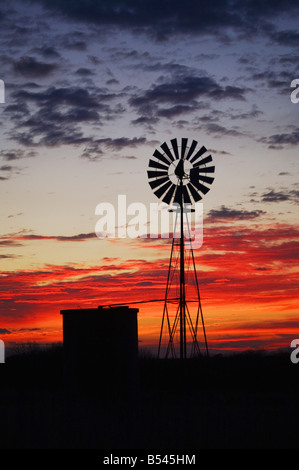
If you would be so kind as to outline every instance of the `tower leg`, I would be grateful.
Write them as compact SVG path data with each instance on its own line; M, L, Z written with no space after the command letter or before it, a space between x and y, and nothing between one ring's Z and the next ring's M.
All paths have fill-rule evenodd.
M173 349L172 340L172 330L168 313L167 301L170 282L170 279L172 262L175 240L174 236L173 235L171 250L169 265L167 279L165 294L163 313L162 322L160 333L159 343L158 350L158 358L160 358L161 349L163 332L165 321L167 322L169 337L169 343L167 349L167 353L166 353L168 356L169 349ZM174 235L176 231L177 217L177 213L176 215L174 227Z
M166 352L165 357L177 357L175 343L175 334L179 332L179 344L178 351L180 360L185 360L187 356L196 357L201 353L198 341L198 327L201 320L203 331L206 352L209 356L207 340L201 303L194 255L191 241L191 237L187 214L184 209L183 204L181 204L179 209L175 212L181 216L179 228L180 230L180 240L176 242L177 238L173 237L168 271L163 313L159 342L158 353L158 359L162 354L162 347L163 335L168 337L168 342L166 345ZM185 261L192 271L195 279L196 294L197 299L189 301L197 304L197 310L196 315L191 315L187 304L189 303L186 298L186 290ZM175 271L179 272L179 280L176 286L179 287L179 296L174 299L170 298L171 286ZM191 256L186 257L185 254L186 247L184 237L184 213L186 216L190 245ZM176 303L177 306L176 313L173 315L169 306ZM178 263L178 257L174 256L176 245L178 250L179 264ZM174 232L175 236L176 230L177 218L176 218Z

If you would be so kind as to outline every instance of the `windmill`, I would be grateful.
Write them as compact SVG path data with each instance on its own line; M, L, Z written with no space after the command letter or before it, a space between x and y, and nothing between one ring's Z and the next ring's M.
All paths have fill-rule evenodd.
M208 348L199 290L195 261L191 239L188 240L191 254L191 264L195 282L196 298L189 302L186 296L186 284L185 255L186 242L184 232L184 214L190 235L190 230L187 213L194 210L191 206L202 200L203 196L210 190L210 186L214 180L213 175L216 169L212 164L212 156L207 154L207 149L203 146L198 146L198 142L193 139L189 146L188 138L182 138L180 144L176 138L171 140L170 145L165 142L153 154L153 158L149 159L148 172L149 184L156 196L169 206L173 205L177 208L168 210L176 212L176 218L175 229L179 215L179 237L173 236L166 288L158 352L160 358L162 347L163 336L166 330L167 344L165 357L176 357L175 336L179 335L179 359L185 359L189 356L194 357L201 353L198 340L198 328L201 321L203 332L206 352L208 355ZM170 286L174 275L174 271L179 271L179 294L176 299L169 299ZM189 306L190 302L197 307L192 319ZM171 315L169 306L175 302L175 313ZM175 264L174 261L176 247L178 254Z

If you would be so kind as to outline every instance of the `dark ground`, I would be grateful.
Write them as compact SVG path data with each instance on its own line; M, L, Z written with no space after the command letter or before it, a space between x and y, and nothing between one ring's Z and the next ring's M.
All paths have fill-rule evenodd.
M54 347L46 351L34 351L9 358L5 364L0 366L1 385L0 390L0 448L5 449L227 449L294 449L299 447L299 364L292 364L289 354L244 353L231 356L219 356L190 361L184 371L180 369L180 363L176 361L160 361L144 357L139 359L139 390L127 397L120 385L117 391L108 390L100 370L94 372L98 375L99 389L76 392L63 386L62 347Z

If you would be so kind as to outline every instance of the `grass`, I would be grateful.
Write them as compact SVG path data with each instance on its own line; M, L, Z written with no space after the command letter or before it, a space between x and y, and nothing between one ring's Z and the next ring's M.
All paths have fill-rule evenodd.
M298 448L297 430L298 416L299 365L292 364L288 354L271 354L263 352L249 352L225 356L220 355L207 359L189 361L182 370L180 361L159 361L145 354L139 358L138 390L131 394L126 394L121 382L113 393L104 391L109 387L99 369L95 371L99 386L79 392L64 386L63 373L63 353L61 345L43 350L33 347L7 358L6 364L0 367L1 386L0 391L0 448L5 449L164 449L268 448Z

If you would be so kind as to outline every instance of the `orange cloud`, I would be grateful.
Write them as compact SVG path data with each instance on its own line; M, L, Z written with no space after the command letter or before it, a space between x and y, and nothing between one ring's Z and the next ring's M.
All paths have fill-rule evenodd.
M219 349L253 347L284 347L296 332L298 316L298 283L299 227L282 225L250 226L242 225L236 226L211 224L206 225L204 243L201 249L194 252L209 342ZM61 338L61 319L59 313L60 309L83 307L95 307L100 304L127 303L164 298L165 287L170 251L169 243L153 243L140 239L135 242L139 247L156 249L156 258L152 260L140 259L103 258L100 265L87 266L78 264L62 266L46 265L41 269L1 273L0 309L0 328L10 330L9 340L14 340L18 337L27 337L24 329L39 340ZM158 340L163 304L140 304L139 327L141 341L145 344Z

